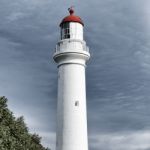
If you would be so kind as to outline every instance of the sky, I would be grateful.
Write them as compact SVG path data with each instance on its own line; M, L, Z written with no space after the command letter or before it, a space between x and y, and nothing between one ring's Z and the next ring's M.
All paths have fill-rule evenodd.
M24 116L26 122L29 128L32 133L36 132L41 136L43 145L48 146L53 150L55 150L56 114L57 90L57 67L52 58L56 44L59 40L59 24L64 17L68 15L67 9L71 6L75 6L75 11L84 21L84 36L88 46L90 47L91 58L87 65L86 77L87 81L87 98L89 150L150 150L150 0L75 0L68 0L64 1L52 0L0 0L0 95L8 97L8 106L13 111L15 116Z

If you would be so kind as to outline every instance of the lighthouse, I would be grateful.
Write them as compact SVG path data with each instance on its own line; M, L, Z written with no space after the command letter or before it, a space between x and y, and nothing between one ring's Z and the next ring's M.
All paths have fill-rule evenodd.
M88 145L87 124L87 120L86 97L86 84L85 75L86 63L90 57L89 49L86 44L84 40L83 33L84 24L81 18L75 15L74 9L72 7L68 9L70 14L61 21L60 26L60 39L56 46L55 52L53 56L54 60L57 64L58 70L58 86L57 109L57 122L56 145L56 150L88 150Z

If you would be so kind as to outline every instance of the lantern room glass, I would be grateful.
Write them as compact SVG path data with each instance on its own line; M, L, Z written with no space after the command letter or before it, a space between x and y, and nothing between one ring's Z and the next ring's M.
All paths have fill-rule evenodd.
M62 24L61 27L61 39L66 39L70 38L70 26L69 22L66 22Z

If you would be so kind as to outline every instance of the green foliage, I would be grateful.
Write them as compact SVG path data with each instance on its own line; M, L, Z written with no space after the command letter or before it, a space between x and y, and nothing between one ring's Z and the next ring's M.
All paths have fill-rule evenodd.
M28 129L24 121L24 119L23 117L15 118L10 110L8 109L7 104L7 99L4 97L0 97L0 150L49 150L48 148L44 148L41 144L41 139L37 134L33 134L29 133Z

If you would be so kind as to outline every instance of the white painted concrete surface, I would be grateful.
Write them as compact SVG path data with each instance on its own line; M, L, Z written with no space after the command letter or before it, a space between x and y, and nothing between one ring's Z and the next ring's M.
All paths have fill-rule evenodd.
M70 36L71 34L70 38L73 39L78 39L83 40L83 27L80 23L76 23L72 22L70 24Z

